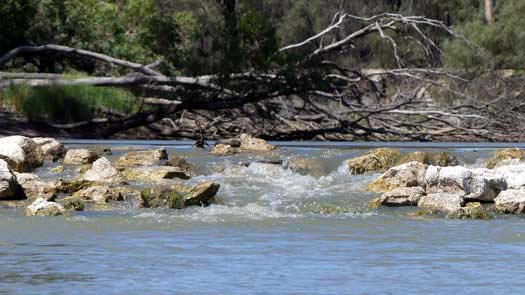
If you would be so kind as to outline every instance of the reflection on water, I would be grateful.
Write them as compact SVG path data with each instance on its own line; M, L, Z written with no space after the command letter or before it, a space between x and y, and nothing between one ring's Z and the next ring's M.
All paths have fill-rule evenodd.
M150 210L122 207L111 211L81 212L74 216L54 218L23 218L23 209L0 208L0 294L299 294L454 293L520 293L525 284L525 277L520 259L525 245L525 219L515 216L486 221L465 221L408 217L411 208L384 208L373 210L367 207L368 201L377 195L362 190L377 174L354 176L348 174L342 161L366 152L365 144L321 145L312 147L307 143L286 143L280 154L271 156L286 160L292 158L304 158L318 161L320 169L315 176L297 173L285 166L256 162L267 158L260 155L239 155L218 158L192 148L189 142L177 143L168 150L183 156L199 167L200 174L190 181L214 180L221 183L220 203L206 208L190 208L182 210ZM464 166L481 166L494 147L486 144L450 145L445 149L457 155ZM112 145L115 158L129 149L141 149L149 145L166 145L166 142L95 142L99 145ZM443 150L441 146L413 144L399 144L405 153L418 149ZM37 171L45 178L57 177L46 166ZM73 145L84 145L86 142L69 142ZM66 169L63 175L72 175L73 171Z

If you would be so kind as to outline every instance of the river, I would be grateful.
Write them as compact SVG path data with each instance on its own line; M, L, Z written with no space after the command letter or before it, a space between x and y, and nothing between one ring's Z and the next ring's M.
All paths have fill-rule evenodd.
M78 212L74 216L51 218L29 218L23 216L23 209L0 208L0 294L420 294L424 293L441 294L499 294L522 293L525 286L525 272L521 260L525 255L525 219L518 216L503 216L487 221L410 217L411 208L391 208L369 209L366 203L378 195L364 191L364 186L380 174L349 175L342 162L385 143L281 143L281 152L275 157L283 159L294 157L319 159L322 166L318 175L301 175L275 164L255 163L245 166L233 164L259 160L257 155L239 155L227 157L214 157L205 152L192 150L190 142L94 141L66 141L68 147L107 145L112 147L115 157L130 149L143 149L161 145L199 167L200 173L190 181L214 180L220 182L219 204L204 208L198 207L176 210L139 209L123 206L111 210ZM481 166L494 150L506 146L501 144L446 144L391 143L405 152L420 150L445 150L455 154L464 166ZM36 171L44 177L52 177L48 170L54 163Z

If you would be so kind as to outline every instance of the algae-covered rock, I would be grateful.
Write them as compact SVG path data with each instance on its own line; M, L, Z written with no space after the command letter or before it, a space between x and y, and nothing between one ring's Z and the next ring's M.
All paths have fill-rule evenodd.
M40 146L44 154L45 158L46 159L51 160L55 162L64 157L66 153L66 149L64 145L55 139L53 138L35 137L37 138L32 138L32 139L36 144Z
M98 185L89 187L79 191L73 194L73 197L84 200L89 202L102 203L109 203L115 201L124 201L124 197L119 190L106 185Z
M496 197L494 201L496 206L496 209L501 212L507 214L521 214L525 213L525 189L509 189L504 191L503 191Z
M159 166L155 167L146 167L128 168L122 171L122 175L129 181L144 181L148 182L158 181L164 179L171 179L175 178L184 179L189 179L191 176L187 171L179 167L167 166Z
M141 191L141 199L140 206L146 208L159 208L182 209L185 207L184 201L184 197L176 191L171 189L157 187L155 188L145 189Z
M90 150L86 149L71 149L66 152L63 163L65 164L72 165L77 165L90 164L97 160L98 158L98 154Z
M378 178L368 185L367 190L375 192L387 192L396 188L401 187L414 187L418 186L423 187L424 185L424 179L427 167L427 165L417 162L410 162L389 169L383 174Z
M238 151L236 149L229 145L221 144L217 144L219 145L215 145L210 152L211 154L216 155L229 155L234 154Z
M0 200L11 200L24 199L26 198L17 181L16 177L11 170L8 165L6 161L0 159Z
M471 202L460 208L455 211L448 213L446 217L452 219L470 219L489 220L493 218L493 216L487 208L489 206L485 206L479 202Z
M420 187L401 187L392 190L383 194L380 200L381 200L380 204L383 206L417 206L418 202L425 193L424 189Z
M516 164L525 159L525 151L518 148L512 148L510 149L499 150L495 153L494 157L487 161L486 167L492 169L501 166L512 164Z
M40 146L31 139L23 136L11 136L0 138L0 158L6 161L11 169L17 172L28 172L35 168L42 166L44 161L44 154Z
M417 151L402 156L396 163L398 165L410 162L417 162L429 165L438 166L454 166L460 164L456 157L446 152L427 152Z
M207 206L211 201L217 193L220 187L219 183L211 182L204 182L194 187L184 198L184 206Z
M103 157L93 162L91 169L87 170L82 177L83 179L88 181L95 182L108 183L121 182L123 179L119 172L112 164L108 159Z
M274 145L269 144L269 143L262 139L256 138L248 134L241 134L240 137L240 149L246 151L271 151L276 149L277 147Z
M84 211L85 207L84 203L80 200L76 198L68 197L70 198L67 198L60 200L60 204L64 207L65 210L72 211Z
M59 166L54 167L50 169L49 170L54 173L58 174L64 172L65 169L63 165L59 165Z
M460 209L465 204L464 195L459 193L438 193L434 194L429 194L420 198L418 205L420 207L446 212L454 212Z
M372 150L361 156L348 160L347 163L349 170L352 174L363 174L367 172L372 172L383 171L391 167L395 164L397 160L400 156L400 151L396 149L386 148L380 148Z
M26 216L57 216L64 215L66 211L64 207L57 203L48 201L43 198L38 198L30 205L26 208L25 213Z
M121 168L141 166L150 166L159 164L163 160L168 160L168 155L165 148L161 148L153 150L137 151L127 153L122 156L116 161L115 166Z

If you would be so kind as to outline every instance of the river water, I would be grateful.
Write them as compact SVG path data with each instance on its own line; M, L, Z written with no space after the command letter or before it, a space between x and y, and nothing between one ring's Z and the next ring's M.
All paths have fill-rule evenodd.
M215 180L221 183L218 205L180 210L150 210L121 206L113 210L80 212L74 216L51 218L23 218L23 209L0 208L0 294L420 294L424 293L441 294L497 294L522 293L525 286L525 267L521 261L525 256L525 219L517 216L503 216L487 221L472 221L410 217L411 208L368 209L367 204L376 194L364 192L364 186L380 174L352 176L344 168L343 161L385 144L353 143L342 144L282 143L281 151L271 159L305 158L316 159L322 164L314 175L303 175L273 164L257 163L238 165L262 159L257 155L239 155L228 157L214 157L204 152L193 150L188 142L141 142L133 141L105 142L67 141L68 146L111 145L115 157L130 149L142 149L162 145L199 167L199 175L189 181ZM504 146L496 144L400 144L391 144L406 152L417 150L446 150L456 155L464 166L481 166L494 150ZM36 172L46 177L51 177L46 166Z

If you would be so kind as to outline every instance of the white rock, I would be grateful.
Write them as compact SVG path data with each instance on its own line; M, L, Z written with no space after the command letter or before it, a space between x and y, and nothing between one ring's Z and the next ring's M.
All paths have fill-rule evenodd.
M424 179L427 167L427 165L417 162L410 162L389 169L377 179L368 186L368 190L379 192L386 192L399 187L409 187L424 186Z
M436 210L448 212L454 212L460 209L465 203L463 196L459 193L434 193L436 194L431 194L424 196L419 200L418 205L420 207Z
M468 201L473 201L490 202L494 200L501 191L507 189L507 184L506 180L502 174L497 172L493 170L483 168L480 168L472 170L471 178L468 183L467 194L464 198Z
M45 157L52 160L56 160L64 157L66 153L66 149L64 145L53 138L49 138L37 137L36 138L32 138L35 143L40 146L43 152Z
M10 136L8 137L0 138L0 159L4 159L14 171L21 172L27 172L35 168L43 165L44 158L44 154L40 146L31 139L27 137L19 136Z
M423 188L419 187L400 187L388 192L383 194L381 198L381 205L386 206L416 206L421 198L425 193Z
M54 202L50 202L43 198L39 198L26 208L25 213L26 216L57 216L62 215L66 212L63 206L59 204Z
M241 145L240 143L240 148L241 150L252 151L271 151L276 149L277 147L266 142L265 140L253 137L251 135L245 134L241 134L240 137Z
M80 165L93 163L98 157L98 155L94 152L90 150L86 149L71 149L67 151L67 152L64 159L64 164Z
M509 189L504 191L503 191L496 197L494 201L496 206L496 209L502 212L509 214L518 214L525 213L525 189L515 190L517 189Z
M93 163L92 168L86 171L82 178L87 181L100 182L104 182L109 183L122 181L122 178L119 172L112 164L107 158L102 157L97 160Z
M22 188L26 196L32 198L42 197L48 200L55 198L53 186L45 182L37 175L29 173L15 173L16 179Z

